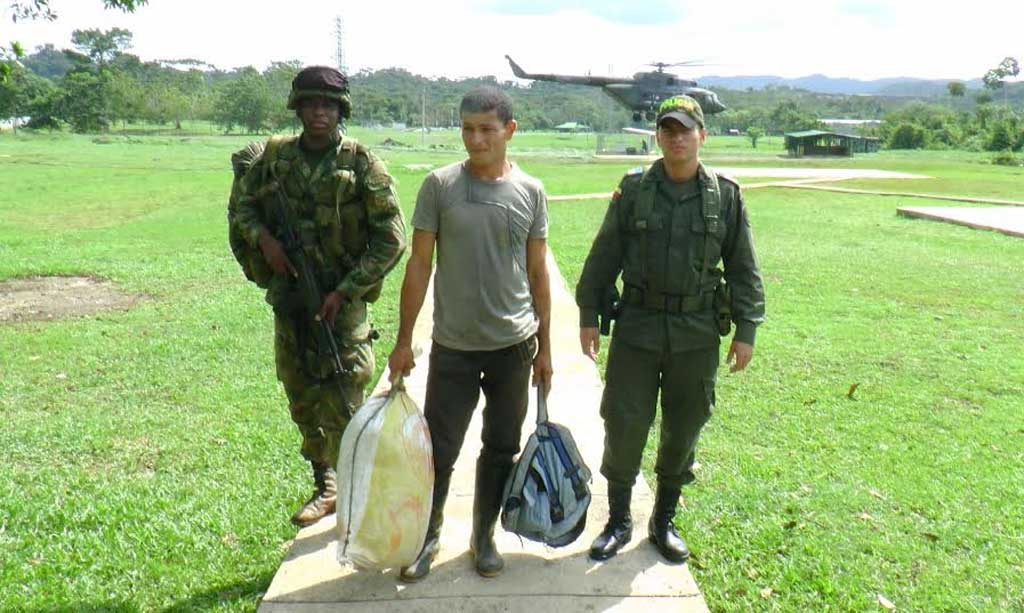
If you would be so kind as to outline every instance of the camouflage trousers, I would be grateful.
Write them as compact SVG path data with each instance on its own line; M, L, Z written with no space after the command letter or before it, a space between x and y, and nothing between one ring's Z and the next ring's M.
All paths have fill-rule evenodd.
M352 372L352 376L337 378L331 376L330 360L318 353L315 342L310 334L303 334L290 319L275 315L275 356L277 376L285 389L292 419L296 424L302 437L301 454L308 460L333 466L337 464L341 437L352 415L364 402L366 386L374 369L374 356L370 341L344 344L337 328L334 333L344 367Z

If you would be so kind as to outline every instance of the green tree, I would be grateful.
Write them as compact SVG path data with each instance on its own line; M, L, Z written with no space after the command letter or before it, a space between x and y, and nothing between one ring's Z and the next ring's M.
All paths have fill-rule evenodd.
M786 100L777 104L775 108L771 111L768 118L772 130L779 133L820 128L821 124L816 115L800 108L794 100Z
M294 129L298 127L300 123L294 111L286 108L286 101L291 89L291 81L302 68L304 64L298 60L283 62L274 62L262 73L271 96L275 102L270 111L270 126L275 130Z
M132 46L132 35L130 31L120 28L113 28L104 32L98 29L76 30L72 31L72 44L82 53L88 56L99 65L104 65Z
M115 70L103 70L102 75L109 119L111 122L120 121L124 123L134 121L140 118L145 98L142 87L137 78L127 71Z
M259 133L268 128L275 102L266 81L260 73L250 66L241 70L237 78L226 83L219 93L217 108L214 115L215 121L229 132L237 125L251 133Z
M63 92L59 108L61 117L71 125L73 131L81 133L104 131L109 128L112 113L110 107L109 83L103 75L82 70L68 73L62 83Z
M947 88L951 97L957 98L961 98L965 96L966 92L966 87L964 83L959 81L952 81L947 84Z
M1006 122L1002 121L994 124L989 132L988 138L985 144L986 151L1002 151L1012 149L1015 143L1011 135L1009 127Z
M757 148L757 141L764 135L764 131L761 127L757 126L750 126L746 131L746 136L750 139L753 148Z
M1005 57L1000 63L996 70L1004 77L1016 77L1020 72L1019 61L1012 57Z
M891 149L918 149L924 147L925 143L925 130L919 126L909 123L900 123L893 131L889 138L888 145Z
M57 15L51 8L48 0L9 0L13 21L43 19L52 21L56 19ZM17 41L13 41L8 47L0 47L0 81L6 80L18 64L18 60L24 56L24 49ZM109 9L117 9L127 12L133 12L138 8L146 4L149 0L103 0L104 6Z

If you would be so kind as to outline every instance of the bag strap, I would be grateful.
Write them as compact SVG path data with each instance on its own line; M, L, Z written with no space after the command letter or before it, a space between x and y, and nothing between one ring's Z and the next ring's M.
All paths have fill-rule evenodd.
M338 168L346 170L354 170L356 157L360 145L356 139L344 136L337 150L336 163Z
M276 176L273 167L278 157L278 153L281 145L295 138L297 138L283 135L272 135L268 140L265 147L263 155L264 171L264 178L265 182L269 178L280 181L282 179Z
M549 420L543 383L537 386L537 418L536 422L538 426L547 423Z
M702 212L705 224L704 247L704 257L698 283L699 291L703 292L707 291L707 276L713 260L717 260L721 253L712 253L709 247L712 242L709 237L718 232L720 223L721 193L717 175L714 171L701 164L699 169L704 181L702 192Z

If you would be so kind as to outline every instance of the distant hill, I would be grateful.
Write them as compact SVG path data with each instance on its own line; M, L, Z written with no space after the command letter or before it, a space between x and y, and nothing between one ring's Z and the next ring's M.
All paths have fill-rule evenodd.
M873 95L930 97L947 95L947 84L954 79L932 80L904 77L867 80L829 77L819 74L796 78L785 78L771 75L725 76L708 75L696 79L701 85L709 87L722 87L735 90L762 89L768 86L779 87L787 87L821 93L851 95ZM980 89L982 85L980 78L964 82L969 89Z

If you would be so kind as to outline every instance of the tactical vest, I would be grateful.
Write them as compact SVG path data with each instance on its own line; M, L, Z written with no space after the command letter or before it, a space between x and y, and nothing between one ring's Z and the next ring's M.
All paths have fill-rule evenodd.
M650 177L650 168L645 172L638 185L632 192L632 210L626 209L628 218L623 221L625 230L638 245L638 257L625 257L622 276L625 286L624 298L627 303L636 303L661 310L694 311L710 307L710 300L723 274L717 267L720 257L726 228L720 217L721 205L721 191L717 175L710 169L701 164L698 170L698 179L701 190L701 208L700 227L690 228L703 233L703 239L697 250L695 261L700 263L697 283L698 293L685 296L668 292L649 273L653 257L661 257L650 249L650 232L665 230L660 224L664 221L652 215L658 190L658 182Z
M282 145L294 143L300 137L275 135L268 140L262 154L263 170L262 185L276 184L284 190L285 200L293 210L307 212L297 216L299 227L295 229L309 255L314 258L323 291L330 291L341 281L367 249L369 237L366 208L360 194L359 178L356 171L357 154L368 152L354 139L344 137L337 147L331 192L304 193L302 197L313 198L312 216L308 214L308 205L295 199L287 187L294 160L281 158ZM232 248L247 277L261 287L268 287L273 275L258 248L253 249L231 228ZM364 302L373 302L378 298L383 284L382 280L361 297ZM239 241L250 251L240 258L234 246ZM279 200L274 200L269 206L279 206ZM271 194L265 198L278 198Z

